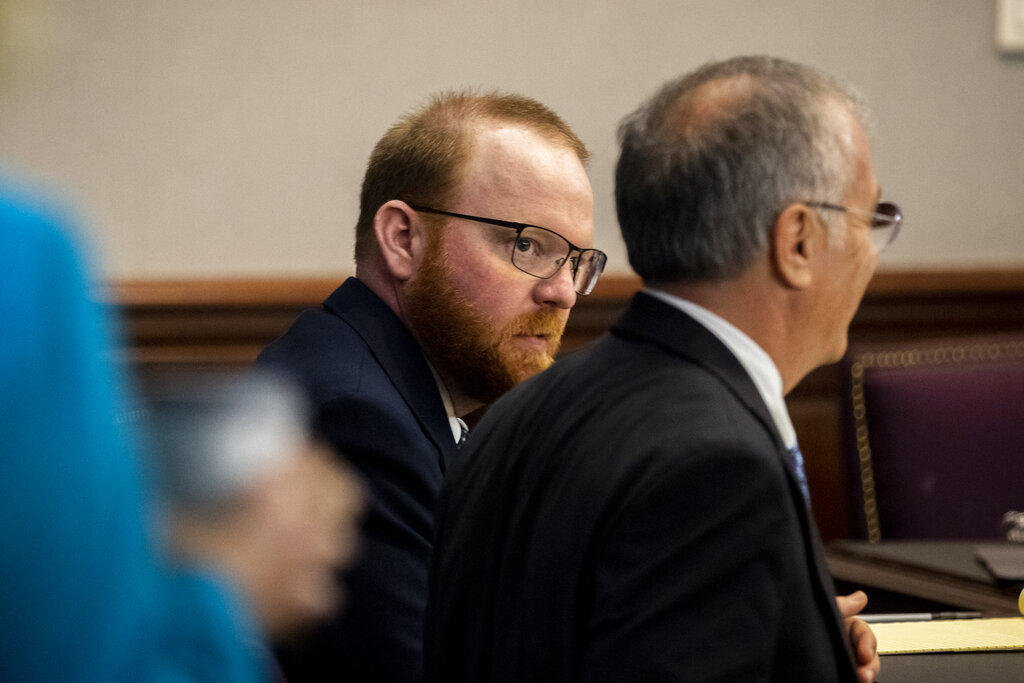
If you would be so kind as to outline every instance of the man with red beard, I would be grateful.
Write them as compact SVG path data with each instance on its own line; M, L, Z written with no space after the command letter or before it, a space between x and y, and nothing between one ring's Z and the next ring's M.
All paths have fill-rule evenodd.
M589 152L557 114L532 99L506 94L445 93L400 119L375 146L364 178L356 237L356 274L331 294L320 309L303 312L291 328L261 353L258 364L287 369L307 387L317 408L316 429L362 473L370 489L361 560L345 578L350 599L342 614L298 642L281 644L279 658L287 680L414 681L422 680L422 635L435 504L446 468L467 428L461 418L552 364L568 315L578 295L590 293L605 264L605 254L590 248L593 231L593 197L584 166Z

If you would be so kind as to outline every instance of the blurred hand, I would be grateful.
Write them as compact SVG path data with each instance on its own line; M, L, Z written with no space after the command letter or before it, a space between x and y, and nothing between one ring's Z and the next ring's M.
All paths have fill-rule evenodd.
M343 590L337 577L338 570L350 564L358 549L359 525L364 502L363 487L349 467L343 466L326 446L311 442L302 451L221 508L216 514L178 511L171 529L174 546L183 556L219 569L240 588L269 637L278 638L333 612L343 601Z
M876 678L880 669L880 660L877 650L877 642L873 632L867 623L855 617L864 609L868 601L867 595L861 590L846 596L837 596L836 600L838 608L847 629L847 634L856 658L858 680L862 683L872 683Z

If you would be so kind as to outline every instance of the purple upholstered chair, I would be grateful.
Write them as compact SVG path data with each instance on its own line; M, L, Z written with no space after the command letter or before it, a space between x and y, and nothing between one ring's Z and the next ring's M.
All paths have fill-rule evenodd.
M1024 510L1024 333L1012 336L948 339L852 350L842 362L844 434L849 491L855 512L856 535L869 540L1006 538L1004 517L1008 511Z

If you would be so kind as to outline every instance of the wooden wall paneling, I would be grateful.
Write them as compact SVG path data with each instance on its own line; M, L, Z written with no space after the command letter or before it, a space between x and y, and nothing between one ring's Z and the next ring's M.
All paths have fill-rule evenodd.
M851 350L870 345L939 337L954 337L1024 330L1024 270L924 271L882 272L875 276L850 327L849 342ZM823 537L827 540L851 537L853 520L844 472L839 365L835 364L814 370L786 399L807 463L814 513Z
M343 280L339 278L303 278L256 280L156 281L135 280L114 283L105 290L107 300L119 306L125 330L124 358L134 369L143 383L182 372L201 370L240 370L249 365L266 343L282 333L301 310L317 306ZM962 336L1024 329L1024 269L999 270L901 271L880 272L873 280L850 327L850 346L942 336ZM816 369L786 398L807 463L814 513L825 540L849 536L851 515L843 481L838 365ZM571 353L606 331L641 285L636 277L604 277L592 295L580 298L571 316L563 342L563 353Z

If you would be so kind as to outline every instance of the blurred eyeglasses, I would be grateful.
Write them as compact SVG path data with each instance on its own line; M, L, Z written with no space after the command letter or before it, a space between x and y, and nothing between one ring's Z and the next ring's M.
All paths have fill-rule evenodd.
M510 256L511 262L517 269L540 279L547 279L555 275L568 261L573 274L575 292L584 296L592 292L603 270L607 260L606 254L599 250L578 247L556 232L539 226L515 222L469 215L422 206L410 205L415 211L437 214L515 230L516 236Z
M871 229L871 241L878 254L884 251L896 238L899 233L903 218L902 211L896 204L889 202L878 203L874 212L868 212L849 209L840 205L823 202L804 202L807 206L844 212L861 218L867 221Z

